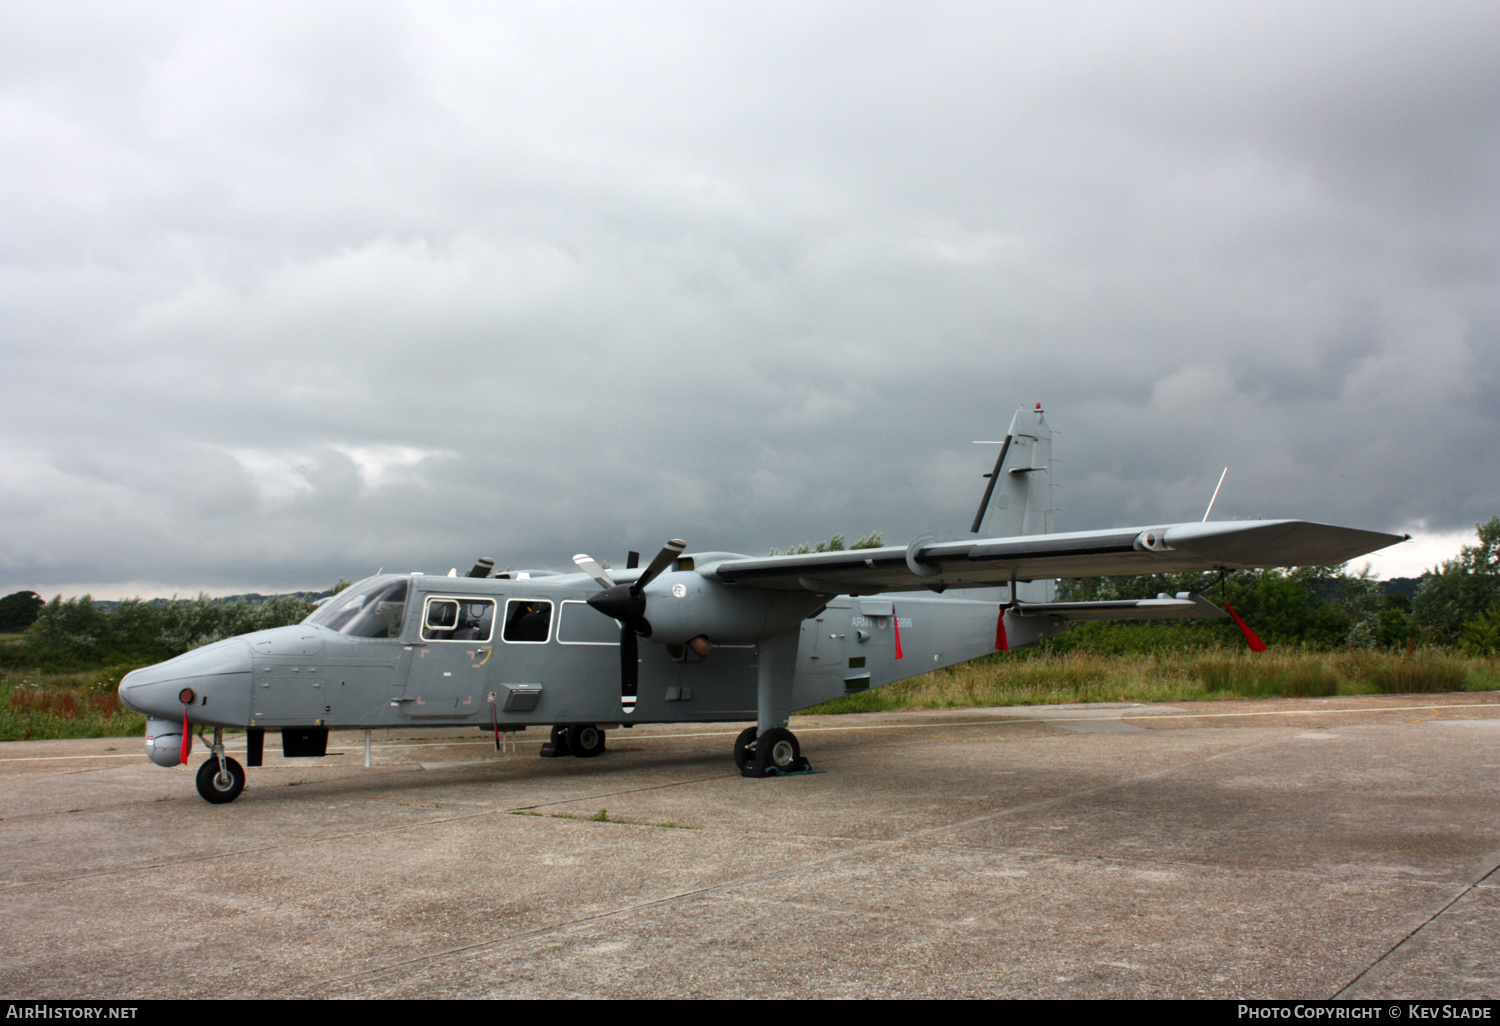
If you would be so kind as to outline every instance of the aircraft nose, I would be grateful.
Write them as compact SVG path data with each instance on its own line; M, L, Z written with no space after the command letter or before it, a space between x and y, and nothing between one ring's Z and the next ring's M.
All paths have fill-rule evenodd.
M191 688L195 694L194 706L210 706L215 696L249 694L252 665L250 643L239 639L230 639L205 646L170 660L131 672L122 679L118 689L121 701L127 707L148 717L181 720L184 706L179 696L183 688Z

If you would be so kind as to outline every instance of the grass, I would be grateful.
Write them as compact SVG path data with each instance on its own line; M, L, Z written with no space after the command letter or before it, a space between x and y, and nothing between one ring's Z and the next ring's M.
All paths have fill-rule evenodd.
M1328 667L1325 660L1305 660L1278 658L1254 660L1242 657L1200 660L1194 671L1207 691L1217 694L1229 694L1247 697L1327 697L1338 693L1339 679Z
M1085 651L1050 654L1043 652L998 654L832 701L805 711L814 714L1091 702L1185 702L1233 698L1300 697L1500 690L1500 658L1462 656L1439 650L1400 652L1274 650L1256 655L1242 650L1212 648L1190 652L1106 655Z
M1470 676L1480 676L1470 673L1464 664L1468 662L1480 662L1484 660L1427 653L1404 660L1390 662L1372 667L1367 670L1368 675L1384 693L1433 693L1468 689L1477 690L1484 686L1482 681L1476 681L1477 687L1467 688ZM1495 687L1494 673L1489 674L1489 687ZM1490 658L1491 670L1496 661Z
M145 719L120 705L117 690L120 679L135 666L117 665L83 672L50 674L37 671L7 671L0 674L0 741L48 739L142 736L145 729Z

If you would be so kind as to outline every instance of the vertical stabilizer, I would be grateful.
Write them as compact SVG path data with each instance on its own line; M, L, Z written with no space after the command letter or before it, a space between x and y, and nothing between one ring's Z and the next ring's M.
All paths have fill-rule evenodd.
M987 486L971 530L993 537L1051 533L1053 528L1052 433L1044 418L1042 407L1039 402L1033 410L1023 408L1016 411Z

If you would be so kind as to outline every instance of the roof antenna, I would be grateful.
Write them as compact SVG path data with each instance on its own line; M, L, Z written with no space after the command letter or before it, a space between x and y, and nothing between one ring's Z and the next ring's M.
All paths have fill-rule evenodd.
M1206 510L1202 522L1207 522L1209 514L1222 486L1224 480L1227 475L1227 466L1223 471Z

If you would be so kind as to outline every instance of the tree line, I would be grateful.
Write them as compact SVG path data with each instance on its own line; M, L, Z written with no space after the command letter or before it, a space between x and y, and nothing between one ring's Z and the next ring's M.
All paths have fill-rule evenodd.
M59 670L118 664L143 664L161 661L218 640L256 631L300 622L315 609L316 599L302 595L274 595L262 602L220 601L201 595L191 600L161 602L127 599L114 604L113 610L87 596L64 600L60 596L40 605L27 601L35 613L19 644L0 647L0 665L35 667Z

